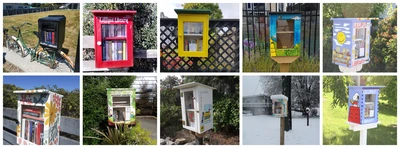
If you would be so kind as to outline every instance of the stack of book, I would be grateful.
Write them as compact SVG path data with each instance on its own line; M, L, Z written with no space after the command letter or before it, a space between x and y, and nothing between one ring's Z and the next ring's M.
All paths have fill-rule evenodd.
M44 42L52 44L55 44L55 32L53 31L44 31L44 39L45 41Z
M127 60L127 52L126 41L124 40L120 41L122 40L115 41L107 40L104 45L103 48L103 61L112 61L123 60Z
M105 37L126 37L126 25L120 24L118 24L110 25L107 24L102 26L102 36Z
M25 108L24 110L23 108L22 123L22 128L21 130L22 134L22 138L35 144L40 145L43 143L43 138L44 124L41 111L40 108Z
M103 25L102 28L103 43L102 50L102 60L105 61L110 61L127 60L127 53L126 40L116 39L107 39L107 37L126 37L126 25L120 24L114 24L112 25Z

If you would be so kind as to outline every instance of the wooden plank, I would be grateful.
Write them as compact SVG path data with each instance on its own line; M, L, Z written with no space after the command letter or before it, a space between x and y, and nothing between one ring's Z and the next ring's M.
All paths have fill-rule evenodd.
M8 108L3 108L3 116L5 116L13 119L17 119L18 118L17 115L17 110L16 109Z
M16 140L17 139L16 135L13 134L6 131L4 131L3 134L3 144L6 145L17 145ZM66 137L60 136L60 143L58 144L63 145L79 145L80 143L79 141L73 140Z
M63 116L61 116L61 122L60 127L62 132L68 133L70 134L79 136L80 134L80 123L79 119ZM16 128L17 124L15 121L3 118L3 127L4 127L13 131L16 132ZM9 117L10 118L17 119L17 111L16 109L8 108L3 108L3 116Z
M134 58L138 58L141 59L146 58L144 59L151 58L157 58L158 50L156 49L149 49L147 50L134 50ZM83 42L82 47L85 48L94 48L94 36L83 36Z
M77 118L65 117L61 117L60 128L61 131L67 133L74 135L80 135L80 124L79 120L75 119Z
M83 42L82 47L83 48L94 48L94 44L95 40L94 42L94 36L83 36L82 44Z
M16 139L16 135L13 134L6 131L3 131L3 144L7 144L6 143L9 145L17 145Z
M5 118L3 118L3 128L6 128L14 132L16 132L16 128L17 124L16 122Z
M107 68L95 68L95 61L93 60L89 60L91 61L82 61L82 67L81 65L82 71L109 71L109 69Z

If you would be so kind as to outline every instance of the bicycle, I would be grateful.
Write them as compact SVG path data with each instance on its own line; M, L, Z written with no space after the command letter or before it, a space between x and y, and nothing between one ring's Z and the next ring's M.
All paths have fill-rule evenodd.
M25 57L29 54L31 57L30 61L36 61L49 67L53 69L57 68L58 66L58 62L56 59L56 55L55 57L56 52L48 50L42 48L38 48L40 47L39 40L35 47L31 48L27 47L25 43L22 35L21 28L22 27L26 25L33 25L30 23L26 22L18 26L11 26L12 29L17 32L17 36L11 36L7 37L6 46L9 50L12 50L20 54L20 56L24 58ZM32 32L39 38L39 33L36 31Z

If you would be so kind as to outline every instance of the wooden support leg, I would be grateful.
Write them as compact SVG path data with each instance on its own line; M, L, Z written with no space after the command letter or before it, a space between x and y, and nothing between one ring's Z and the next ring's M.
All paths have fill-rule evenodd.
M285 122L285 118L283 117L281 117L280 126L280 145L284 145L284 139L285 135L284 137L285 132L284 134Z
M289 63L280 63L280 72L289 72Z

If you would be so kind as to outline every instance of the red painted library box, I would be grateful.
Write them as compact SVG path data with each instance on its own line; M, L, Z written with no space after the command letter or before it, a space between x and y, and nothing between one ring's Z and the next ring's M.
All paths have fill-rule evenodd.
M94 17L94 28L95 50L95 68L111 68L132 67L134 64L134 54L133 50L134 38L133 40L134 32L134 26L133 17L136 13L136 11L131 11L119 10L115 11L103 10L92 10Z

